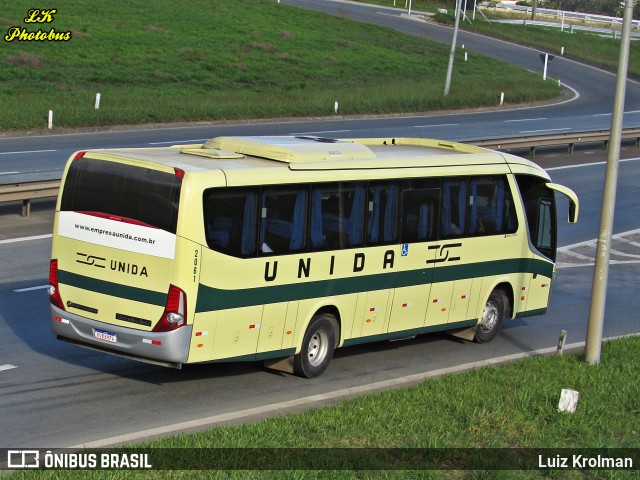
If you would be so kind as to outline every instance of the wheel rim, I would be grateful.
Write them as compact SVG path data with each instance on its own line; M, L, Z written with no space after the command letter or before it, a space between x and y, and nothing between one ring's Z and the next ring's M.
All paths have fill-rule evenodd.
M326 357L328 351L329 339L327 334L323 329L313 334L308 344L307 353L308 360L310 365L315 367L321 364Z
M492 330L498 322L499 318L499 312L498 307L494 301L488 301L484 308L483 314L480 326L483 332L488 332Z

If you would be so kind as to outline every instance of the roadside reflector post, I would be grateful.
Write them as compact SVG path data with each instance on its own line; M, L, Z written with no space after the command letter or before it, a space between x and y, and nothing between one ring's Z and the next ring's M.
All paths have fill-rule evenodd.
M625 96L629 55L631 22L633 13L634 0L626 0L624 16L622 37L620 48L619 61L610 137L610 145L606 168L600 224L593 278L593 283L586 339L586 361L591 364L600 364L600 358L608 276L609 269L610 247L613 225L621 143L621 135Z
M558 409L559 412L570 413L575 413L579 399L579 392L571 389L562 389Z
M540 59L543 63L543 80L545 80L546 82L547 77L548 67L549 63L556 57L554 55L550 55L547 53L543 53L545 54L539 54Z
M505 96L504 92L501 92L500 99L500 106L502 106L504 102L504 98Z
M53 110L49 110L48 113L48 129L52 129L53 125Z
M338 101L335 101L334 106L334 111L336 115L338 113L339 105Z
M101 93L96 93L95 105L95 109L98 110L100 106Z
M558 342L557 349L557 354L562 355L564 352L565 347L566 343L566 334L567 334L566 330L561 330Z

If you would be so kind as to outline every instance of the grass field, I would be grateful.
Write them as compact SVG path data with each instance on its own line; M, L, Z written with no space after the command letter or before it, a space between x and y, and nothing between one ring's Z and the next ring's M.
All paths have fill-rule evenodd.
M593 65L599 66L611 72L617 72L620 43L620 31L617 39L583 32L576 29L572 35L568 25L563 33L558 28L513 24L489 23L480 14L476 14L476 19L472 21L461 21L460 28L477 33L540 49L554 55L560 55L564 46L564 56ZM413 11L417 13L422 12L437 13L438 8L446 8L449 13L435 15L434 20L440 23L454 25L454 12L453 1L437 0L412 0ZM629 65L629 76L640 80L640 42L631 42ZM483 13L491 20L507 19L527 19L531 16L502 10L483 9ZM371 3L390 7L394 5L394 0L356 0L365 3ZM405 0L395 0L396 8L405 8ZM472 18L472 10L468 10L468 16ZM546 21L550 19L546 17L541 19Z
M640 355L640 336L604 343L601 364L596 366L585 364L582 354L533 358L499 366L475 370L428 381L414 387L363 396L329 407L243 425L214 429L206 432L169 438L138 446L142 448L177 449L186 465L197 456L206 463L206 452L188 450L202 448L278 448L291 449L291 455L314 455L310 461L317 467L324 451L294 450L301 447L322 449L413 448L425 449L444 448L480 449L511 448L544 448L547 455L563 454L563 449L611 448L640 449L640 393L638 385L637 359ZM410 456L396 461L392 456L388 464L399 468L408 465L406 470L380 470L288 471L174 471L30 472L17 474L10 479L54 478L62 480L84 478L107 479L205 478L332 479L370 478L499 479L507 478L530 479L626 479L637 478L637 471L587 470L460 471L452 468L460 466L459 457L447 457L442 464L452 469L437 471L416 470L416 460ZM562 388L571 388L580 392L580 400L575 414L557 412ZM360 458L347 455L346 468L354 461L367 461L368 450L361 450ZM384 462L385 451L376 450L371 462ZM473 450L478 456L497 455L495 450ZM264 469L274 464L267 458L261 465ZM326 458L326 464L335 465L336 458ZM290 462L299 466L301 462L291 457Z
M531 102L558 96L559 87L523 70L485 57L464 63L462 56L456 62L450 97L443 97L449 47L381 28L297 9L269 0L194 0L177 9L174 1L156 0L152 5L142 0L87 1L66 0L62 5L44 1L40 8L57 8L49 23L25 23L29 10L24 2L3 2L0 23L5 36L0 53L0 130L45 128L49 109L54 111L54 127L91 126L274 117L333 115L335 101L339 101L339 114L365 114L411 112L497 105L503 91L508 103ZM15 27L26 33L71 32L69 41L5 40ZM101 94L100 110L93 109L97 92Z

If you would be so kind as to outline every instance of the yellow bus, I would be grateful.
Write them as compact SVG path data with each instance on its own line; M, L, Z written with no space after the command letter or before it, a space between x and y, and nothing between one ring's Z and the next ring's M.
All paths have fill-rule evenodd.
M61 340L129 358L178 368L187 363L264 361L266 366L310 378L325 371L336 348L360 343L404 338L440 330L482 343L495 338L503 320L545 313L548 304L556 249L556 191L569 198L569 222L577 221L578 199L570 189L553 183L542 168L523 158L458 143L408 138L338 140L320 137L217 137L203 144L153 148L88 150L75 153L66 164L56 208L49 285L52 330Z

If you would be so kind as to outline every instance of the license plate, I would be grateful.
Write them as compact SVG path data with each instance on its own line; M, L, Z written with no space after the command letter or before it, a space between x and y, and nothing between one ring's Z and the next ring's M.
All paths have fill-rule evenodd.
M105 331L99 330L95 329L97 330L94 330L94 337L102 340L114 343L118 342L117 341L117 336L116 334Z

